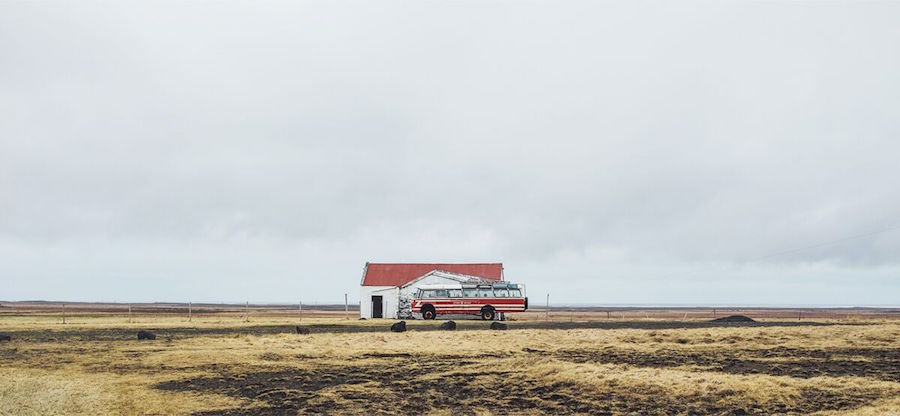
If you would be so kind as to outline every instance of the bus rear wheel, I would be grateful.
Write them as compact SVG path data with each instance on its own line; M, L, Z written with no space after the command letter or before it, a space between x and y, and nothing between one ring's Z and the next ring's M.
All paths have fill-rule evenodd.
M495 314L494 310L489 308L482 309L481 316L482 320L489 321L494 320L495 316Z

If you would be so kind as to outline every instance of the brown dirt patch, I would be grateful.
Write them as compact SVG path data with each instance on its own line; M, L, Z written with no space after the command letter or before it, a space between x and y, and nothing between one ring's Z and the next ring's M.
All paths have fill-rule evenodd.
M748 414L807 413L819 410L845 410L866 404L882 396L880 391L857 391L852 397L830 390L806 389L793 403L762 403L740 408L728 407L726 398L740 396L745 392L718 390L675 397L649 383L639 389L591 388L568 382L549 382L532 377L526 372L493 371L481 359L477 362L430 356L398 355L379 359L377 364L338 366L318 366L306 369L284 369L243 374L226 374L160 383L157 388L177 391L212 392L253 400L263 408L239 408L197 413L201 415L223 415L228 416L261 414L284 415L334 413L401 414L423 414L436 409L453 409L455 414L474 414L483 409L501 413L580 414L604 415L628 413L651 415L686 414Z
M900 382L900 349L851 348L831 349L802 349L778 347L769 349L747 350L686 351L671 349L660 350L651 353L617 349L593 350L562 350L551 354L557 358L578 363L592 362L653 367L670 367L693 366L702 371L716 371L734 374L760 374L806 378L825 376L837 377L842 376L868 377L881 380ZM544 352L531 350L526 352L541 354L549 354Z

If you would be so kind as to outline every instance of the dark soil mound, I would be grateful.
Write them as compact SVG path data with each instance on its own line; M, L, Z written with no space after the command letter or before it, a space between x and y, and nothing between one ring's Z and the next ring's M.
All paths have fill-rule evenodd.
M720 318L714 319L713 318L712 322L739 323L751 323L756 321L751 318L743 315L734 315L730 316Z
M404 332L407 330L406 323L405 321L401 321L396 323L395 323L391 326L390 330L393 332Z
M507 330L507 325L503 323L497 322L492 322L491 326L490 324L490 329L495 330Z
M457 325L454 321L450 320L443 323L439 326L439 329L444 330L456 330Z

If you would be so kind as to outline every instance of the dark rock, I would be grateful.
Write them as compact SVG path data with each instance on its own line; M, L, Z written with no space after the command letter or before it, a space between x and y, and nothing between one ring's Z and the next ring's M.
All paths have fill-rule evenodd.
M455 330L457 326L457 325L454 321L450 320L443 323L439 326L439 329L444 330Z
M310 334L310 329L305 327L297 326L295 328L297 334L307 335Z
M391 326L390 330L393 332L404 332L407 330L405 321L402 321L395 323Z
M734 315L730 316L720 318L714 319L713 318L712 322L739 323L751 323L756 321L751 318L741 315Z
M137 332L137 336L138 340L155 340L157 336L153 333L148 331L142 331L144 330Z
M490 326L490 329L495 330L507 330L507 325L503 323L499 322L492 322Z
M0 334L0 341L7 341L7 342L11 341L11 336L7 334Z

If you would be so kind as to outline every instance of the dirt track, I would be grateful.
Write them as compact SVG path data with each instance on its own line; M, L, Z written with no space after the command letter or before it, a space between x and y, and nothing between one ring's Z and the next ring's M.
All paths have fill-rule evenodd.
M740 322L736 323L697 321L678 322L674 321L614 321L568 322L525 321L521 322L507 322L510 330L533 329L556 329L560 330L575 329L634 329L653 330L740 327L801 327L834 325L829 323L788 321L784 322ZM138 329L110 328L99 329L91 328L64 328L60 329L4 331L17 340L32 342L47 342L72 340L83 341L101 341L134 340ZM179 339L200 336L244 335L262 335L295 332L295 327L290 325L260 325L256 326L222 327L140 327L154 332L162 339ZM382 325L372 324L363 325L355 324L323 324L303 325L313 333L342 333L387 332L392 321L386 319ZM457 321L457 330L489 330L489 323L481 321ZM439 322L409 321L409 331L437 331ZM855 325L866 325L864 322Z

